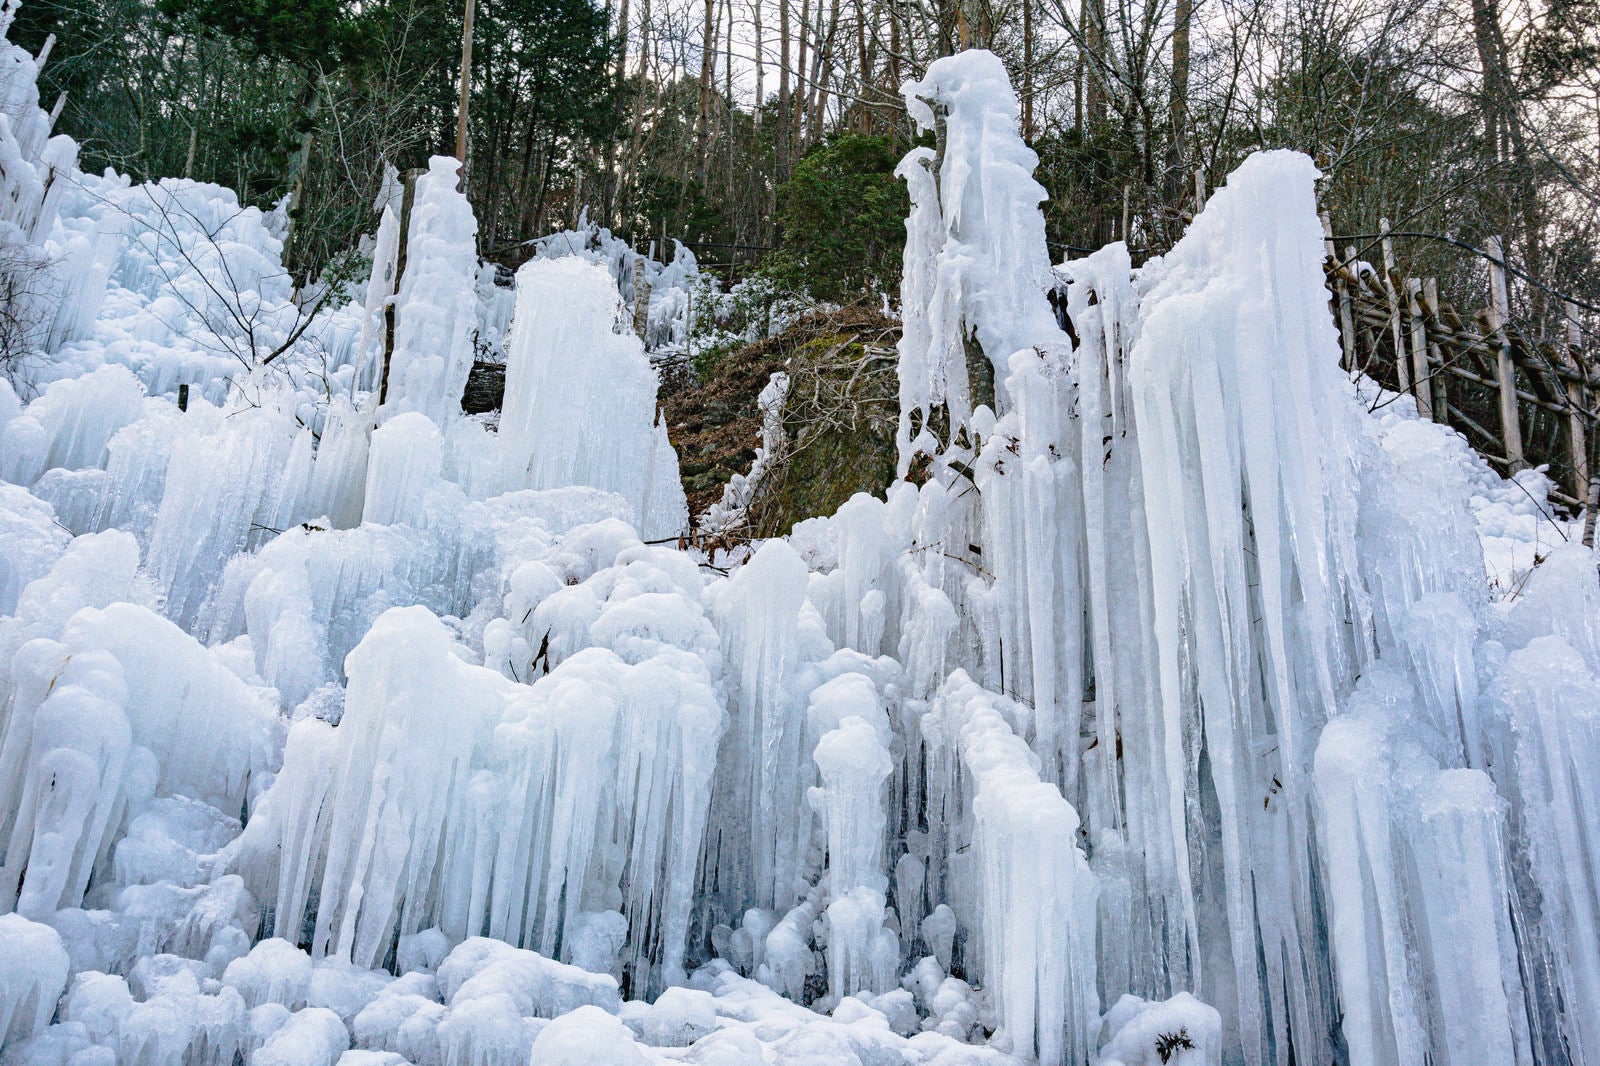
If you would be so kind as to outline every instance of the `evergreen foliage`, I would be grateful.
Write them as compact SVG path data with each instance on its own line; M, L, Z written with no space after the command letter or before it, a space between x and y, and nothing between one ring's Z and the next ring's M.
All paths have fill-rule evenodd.
M823 301L844 302L862 293L893 292L898 288L905 235L904 222L909 206L905 185L893 174L900 152L891 138L844 132L819 143L796 167L792 178L778 190L779 218L784 240L784 247L774 258L771 268L775 276Z

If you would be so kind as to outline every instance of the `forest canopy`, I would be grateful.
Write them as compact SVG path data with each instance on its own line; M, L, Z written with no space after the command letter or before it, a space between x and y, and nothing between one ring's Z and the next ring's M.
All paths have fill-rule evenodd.
M1324 173L1320 197L1340 235L1373 235L1384 216L1401 232L1439 235L1478 248L1499 234L1513 266L1541 283L1514 292L1515 310L1542 334L1561 327L1548 290L1595 302L1600 293L1595 205L1600 204L1600 6L1592 0L1096 0L944 0L928 5L859 0L479 0L472 39L466 189L479 221L480 255L516 264L529 240L588 215L634 243L683 239L714 269L744 271L759 264L833 299L893 290L896 192L877 179L912 140L900 86L936 57L970 45L994 49L1019 87L1023 136L1038 154L1053 255L1126 239L1138 259L1170 248L1207 189L1255 149L1289 147L1310 153ZM455 146L464 8L455 0L321 0L291 5L252 0L29 0L11 36L32 49L57 36L40 88L66 97L58 128L82 141L86 165L113 167L138 179L172 174L225 184L263 208L289 196L295 220L288 263L303 280L317 276L368 232L385 164L405 170ZM1407 237L1410 270L1438 278L1446 293L1484 288L1482 260L1445 241ZM840 217L830 204L860 205Z

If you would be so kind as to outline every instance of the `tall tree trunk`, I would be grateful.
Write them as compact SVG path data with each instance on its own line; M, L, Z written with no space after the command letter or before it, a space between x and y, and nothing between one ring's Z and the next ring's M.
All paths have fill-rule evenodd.
M1034 137L1034 40L1032 0L1022 0L1023 65L1022 78L1021 111L1022 133L1024 140L1031 142Z
M465 0L464 18L461 51L461 68L458 103L455 156L460 162L460 187L465 190L469 127L469 110L471 77L473 34L476 0Z
M1105 112L1105 98L1102 81L1103 75L1102 65L1105 57L1105 17L1103 0L1082 0L1080 23L1084 55L1080 58L1084 70L1082 92L1084 111L1082 122L1086 132L1091 131L1101 123Z
M1533 167L1521 118L1520 101L1509 67L1508 54L1495 0L1473 0L1472 7L1475 40L1482 66L1485 133L1491 155L1484 161L1495 179L1492 183L1497 192L1495 208L1510 232L1519 233L1523 261L1528 273L1536 277L1542 273L1541 213ZM1541 292L1532 291L1534 318L1542 325L1544 302Z
M541 176L537 194L534 199L534 207L535 211L533 231L537 234L546 233L546 196L553 163L554 148L553 137L548 137L546 141Z
M490 118L486 143L480 152L476 168L477 186L480 190L482 206L479 217L485 255L497 245L501 231L499 212L502 192L502 161L508 137L508 128L514 120L517 95L514 88L503 81L492 92L491 99L497 99L499 104Z
M829 24L825 35L817 42L814 52L810 114L807 137L808 143L816 143L821 137L829 84L833 71L833 58L840 13L840 0L830 0ZM821 0L818 1L819 24L821 13Z
M801 123L809 103L810 93L807 82L808 46L810 39L810 22L811 0L802 0L797 40L796 97L791 113L787 118L791 131L791 149L796 159L805 152Z
M872 130L872 110L868 100L871 82L872 57L868 47L866 28L866 14L863 0L854 0L856 31L856 43L859 75L856 90L856 101L850 105L857 116L855 126L860 133L867 134Z
M284 241L284 261L293 272L301 267L301 247L304 242L298 217L303 201L306 174L314 141L315 121L319 111L324 87L324 76L319 66L314 78L310 71L304 72L305 80L297 112L305 115L307 124L297 150L291 158L290 165L288 203L287 209L289 228Z
M1171 138L1166 179L1166 199L1174 207L1189 184L1187 180L1187 106L1190 60L1190 31L1194 0L1176 0L1174 29L1172 41L1172 80L1169 104L1169 115L1171 126ZM1197 213L1201 205L1196 203L1195 208Z
M902 82L901 69L901 53L902 45L900 15L891 5L890 14L889 85L891 94L897 96Z
M614 215L619 188L618 161L617 154L619 129L615 129L606 139L603 161L604 176L602 188L602 223L609 228L615 228ZM620 0L618 19L618 31L616 53L616 90L619 94L625 85L627 70L627 47L629 32L630 0Z
M624 211L630 203L625 199L633 194L633 186L641 154L644 123L645 94L649 85L647 78L648 60L651 44L651 0L641 0L641 13L639 43L640 54L636 78L637 82L629 138L629 145L619 182L619 197Z
M707 148L709 133L709 110L715 70L716 18L715 0L704 0L703 8L704 12L698 117L696 128L696 148L698 163L698 177L703 190L705 185L707 169Z
M541 236L541 232L534 230L534 226L537 220L537 198L532 187L533 169L533 154L535 143L533 132L533 124L530 120L523 141L523 154L518 174L518 183L519 194L517 202L523 206L520 213L518 230L522 235ZM516 210L515 202L511 210Z
M753 115L753 122L756 128L761 128L765 99L765 70L762 14L763 0L752 0L754 41L755 91L755 107Z
M780 182L787 179L791 164L792 143L789 118L791 89L791 29L789 0L779 0L780 68L779 77L778 124L778 158L777 177Z

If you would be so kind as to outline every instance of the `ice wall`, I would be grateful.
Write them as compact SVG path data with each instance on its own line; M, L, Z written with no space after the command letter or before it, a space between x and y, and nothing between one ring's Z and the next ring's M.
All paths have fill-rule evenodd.
M1010 102L983 91L986 58L958 57L936 63L912 93L942 127L943 155L914 151L902 169L911 185L902 381L915 427L942 397L954 425L964 415L952 323L966 323L1002 372L1001 418L971 417L971 439L922 437L904 472L924 479L911 522L916 552L948 560L901 565L901 659L911 669L925 636L935 636L937 660L1023 702L1008 722L1080 815L1098 899L1098 991L1106 1003L1125 993L1160 998L1190 989L1221 1009L1221 1056L1255 1063L1350 1054L1355 1062L1453 1061L1490 1047L1504 1061L1564 1061L1553 1041L1585 1046L1585 972L1560 945L1583 941L1590 918L1534 900L1567 898L1562 876L1533 857L1560 854L1583 869L1583 820L1519 816L1531 793L1508 750L1559 780L1565 772L1523 739L1545 732L1495 704L1482 679L1532 659L1568 681L1538 695L1519 687L1518 706L1550 707L1557 689L1594 708L1577 662L1533 641L1508 659L1488 615L1481 557L1439 429L1368 420L1337 369L1335 336L1323 293L1311 163L1288 153L1257 154L1234 173L1172 252L1134 272L1117 245L1058 269L1076 344L1046 326L996 352L982 329L1029 322L1044 305L1025 265L1040 252L1035 188L998 179L958 233L981 282L969 283L943 258L951 246L947 183L985 167L1020 166ZM951 904L966 937L988 939L985 907L951 886ZM982 282L998 279L1022 308L999 318ZM1001 991L1017 976L1014 955L984 974ZM1547 924L1553 914L1573 914L1560 934Z
M509 346L505 394L499 432L502 486L508 490L583 485L617 493L633 503L636 523L648 540L676 535L686 525L687 511L675 453L656 411L657 376L636 336L613 328L621 309L616 285L603 269L579 256L530 260L517 274L518 303Z
M582 931L607 912L617 912L622 934L611 949L641 988L680 978L699 843L710 795L711 759L724 720L704 657L714 653L715 636L696 632L698 578L666 549L645 549L625 524L612 520L580 534L601 557L583 595L594 606L569 644L537 657L504 659L504 672L468 664L448 629L426 607L395 608L378 617L346 662L350 679L337 729L314 717L295 724L265 812L248 826L237 860L253 885L275 902L277 932L288 936L314 920L311 949L369 966L383 963L392 940L436 926L457 941L478 931L564 959L585 957ZM550 634L561 605L553 602L543 618L526 611L517 623ZM545 570L563 558L546 543L546 560L524 559L517 565Z
M57 343L82 330L84 319L93 316L99 297L92 284L96 271L82 269L90 250L86 241L60 250L46 248L65 194L76 173L78 146L70 137L52 134L54 118L39 107L37 79L41 63L6 37L16 7L12 3L0 17L0 257L6 272L10 356L21 356L29 348ZM75 284L84 274L91 285Z
M1451 433L1390 407L1372 417L1337 367L1309 160L1280 152L1253 157L1217 192L1178 247L1134 271L1120 244L1048 270L1032 165L997 58L980 52L937 61L911 92L943 151L914 153L905 299L903 478L773 541L713 557L668 547L684 509L645 351L619 317L614 241L544 248L519 279L500 432L457 412L463 335L505 322L505 289L487 300L452 162L437 162L418 184L405 283L383 265L400 240L388 182L371 286L265 368L245 369L207 308L252 307L260 344L281 344L296 313L267 220L212 186L106 180L64 199L57 234L94 232L90 191L128 211L99 315L18 388L0 386L0 1033L3 1062L519 1063L533 1061L1147 1064L1589 1062L1600 1056L1596 811L1600 593L1595 557L1537 514L1537 478L1504 484ZM218 253L206 232L237 248L238 287L207 298L176 262ZM1489 542L1542 559L1492 602L1483 568ZM960 382L972 356L996 370L998 410L972 409ZM389 309L400 325L386 410L373 357ZM1044 290L1052 284L1073 332L1058 328Z
M416 179L404 260L396 292L393 351L389 358L385 418L415 410L441 425L460 415L460 398L473 362L473 336L478 317L476 221L464 195L457 191L460 162L442 155L431 158L428 170Z
M695 254L675 238L672 243L670 260L664 247L658 261L656 243L650 240L648 256L614 235L609 229L589 221L586 208L573 228L560 230L530 242L539 260L571 257L602 266L612 277L631 314L641 298L649 300L643 339L647 351L659 354L684 351L697 318L710 309L696 306L694 301L717 298L715 278L700 273Z
M51 136L52 118L39 107L37 80L39 66L32 55L8 40L4 31L10 27L9 9L0 28L0 176L0 224L8 228L7 239L24 243L41 241L50 232L63 187L77 164L77 145L69 136Z
M935 406L948 407L948 433L953 437L971 414L966 349L975 341L999 380L1012 353L1029 344L1056 342L1060 333L1044 297L1053 285L1039 204L1048 197L1031 175L1038 159L1017 134L1018 105L1003 64L990 52L969 52L931 64L922 80L903 88L909 114L922 131L939 130L939 149L913 149L897 168L912 195L901 302L918 313L904 317L904 338L900 344L901 464L908 464L914 424L922 432ZM995 390L1001 411L1007 405L1003 385Z

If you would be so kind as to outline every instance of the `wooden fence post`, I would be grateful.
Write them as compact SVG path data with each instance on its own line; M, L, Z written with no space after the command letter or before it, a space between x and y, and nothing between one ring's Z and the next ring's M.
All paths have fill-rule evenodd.
M1503 437L1510 474L1515 474L1526 468L1520 424L1509 321L1509 301L1504 269L1502 242L1498 235L1487 238L1490 263L1491 294L1492 298L1491 317L1497 344L1497 374Z
M1327 209L1318 211L1325 238L1325 254L1335 268L1332 279L1337 303L1342 350L1342 365L1347 373L1354 371L1356 365L1354 327L1351 297L1344 279L1344 265L1339 262L1330 216Z
M1431 340L1427 344L1429 364L1433 371L1432 390L1433 407L1436 420L1443 422L1448 422L1449 405L1444 360L1439 344ZM1428 310L1437 322L1441 307L1438 291L1437 278L1429 277L1423 282L1423 295Z
M1406 288L1410 321L1411 357L1419 412L1423 418L1432 420L1436 417L1432 398L1434 374L1429 360L1426 337L1426 328L1420 305L1421 279L1407 279Z
M1361 282L1356 247L1352 245L1347 245L1342 263L1355 279L1354 287L1348 293L1352 309L1352 332L1350 348L1351 372L1365 369L1371 362L1370 344L1366 365L1360 365L1360 354L1359 335L1354 331L1355 325L1353 317L1354 300L1360 296L1360 286Z
M1384 287L1388 297L1391 330L1399 388L1399 392L1412 392L1412 376L1410 370L1410 360L1403 334L1401 319L1400 295L1395 282L1396 269L1392 243L1389 235L1391 227L1387 218L1380 218L1381 246L1384 270ZM1419 412L1424 413L1419 402Z

